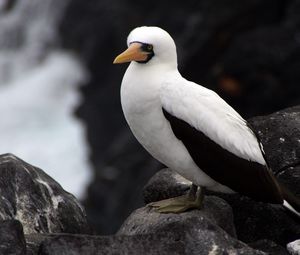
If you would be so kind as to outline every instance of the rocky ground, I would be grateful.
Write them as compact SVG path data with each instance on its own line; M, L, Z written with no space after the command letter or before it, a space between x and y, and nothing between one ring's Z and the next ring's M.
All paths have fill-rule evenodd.
M60 254L150 254L194 254L207 255L236 254L253 255L257 254L286 255L299 255L300 229L300 220L281 206L255 202L249 198L238 195L228 195L213 193L208 193L204 201L203 210L193 210L179 214L159 214L149 207L145 206L133 211L114 235L106 236L96 235L87 218L85 211L74 197L62 189L60 185L41 170L25 162L11 154L0 155L0 188L1 192L0 205L0 254ZM300 151L300 106L286 109L267 116L254 118L249 120L264 145L268 160L279 180L283 182L299 197L300 193L299 187L300 177L299 167ZM168 169L163 169L152 177L144 188L143 195L145 203L183 194L188 190L190 182Z

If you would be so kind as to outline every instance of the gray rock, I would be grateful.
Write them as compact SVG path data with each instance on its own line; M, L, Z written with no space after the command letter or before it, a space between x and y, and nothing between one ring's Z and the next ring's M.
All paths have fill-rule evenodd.
M123 224L117 234L131 235L136 234L145 234L155 232L160 228L164 228L167 229L169 225L171 226L178 223L179 224L187 225L193 222L193 225L200 230L204 223L202 222L210 221L210 224L215 224L220 227L230 235L234 237L236 236L235 229L233 223L233 218L232 211L230 207L224 200L217 197L207 196L204 201L203 208L200 210L193 210L178 214L163 214L157 213L152 209L148 207L144 207L133 212L127 219Z
M300 239L287 244L287 249L291 255L300 255Z
M0 254L11 255L25 255L26 253L26 244L25 240L22 226L20 222L16 220L6 220L4 221L0 221Z
M190 188L191 182L181 176L168 168L163 168L165 169L160 170L158 174L153 175L146 185L144 187L143 192L144 202L147 204L156 201L168 198L173 197L179 196L186 193Z
M283 247L277 244L272 241L264 239L265 240L260 240L254 243L250 243L249 246L255 249L263 251L267 253L267 254L276 255L289 255L288 251Z
M49 234L39 233L37 234L27 234L25 235L26 245L26 255L34 255L39 254L40 245L41 245L43 241L48 240L60 234Z
M184 254L184 244L180 239L176 233L165 233L165 235L155 234L128 236L98 236L76 235L58 235L55 237L45 240L41 245L39 252L40 255L59 255L76 254L111 255L142 255L140 254L151 255L159 254L162 255L168 255L172 254L176 255L180 255Z
M299 220L279 205L277 206L265 203L257 202L247 197L236 194L231 195L206 191L208 195L216 195L226 200L233 210L234 219L234 223L237 235L240 240L246 243L252 243L264 239L268 239L283 246L300 236L300 225ZM173 194L180 195L185 193L185 190L189 188L190 183L171 170L167 169L163 169L153 176L145 187L143 194L145 195L144 199L147 203L163 199L165 199L167 194ZM175 188L176 192L171 191L176 184L178 184L179 189Z
M148 207L140 208L131 214L121 227L117 234L120 235L146 235L150 234L166 236L172 234L177 235L177 241L181 242L183 246L184 254L266 254L253 249L234 238L235 234L230 207L222 199L214 197L207 197L205 201L203 210L194 210L178 214L163 214L157 213L152 209ZM152 244L155 246L161 245L161 242Z
M297 106L285 109L266 116L255 117L249 120L250 123L256 132L264 147L266 158L271 168L279 180L295 194L300 197L300 119L300 106Z
M255 131L263 145L267 160L270 166L274 173L278 173L283 171L288 168L293 167L300 166L300 106L297 106L289 108L274 113L269 115L255 117L248 120L252 127Z
M0 219L4 220L11 219L17 219L22 223L25 234L36 233L53 233L57 232L76 233L90 233L90 228L87 223L87 219L84 211L74 196L63 190L61 186L55 181L40 169L33 166L25 162L11 154L0 155L0 189L1 193L0 202Z

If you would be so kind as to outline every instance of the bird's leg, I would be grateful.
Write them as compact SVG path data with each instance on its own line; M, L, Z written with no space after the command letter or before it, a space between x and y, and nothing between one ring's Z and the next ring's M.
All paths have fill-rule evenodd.
M148 206L153 207L157 212L164 213L178 213L186 211L190 209L200 209L202 206L204 195L204 189L200 187L199 188L195 185L193 183L190 189L190 190L187 194L180 196L163 200L155 202L150 203Z

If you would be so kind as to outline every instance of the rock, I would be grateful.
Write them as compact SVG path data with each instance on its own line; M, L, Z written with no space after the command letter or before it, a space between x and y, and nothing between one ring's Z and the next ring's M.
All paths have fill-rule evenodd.
M297 240L287 244L287 249L291 255L300 255L300 239L298 240Z
M250 243L249 246L254 249L260 250L267 253L267 254L276 255L287 255L289 254L287 250L283 247L277 244L272 241L268 240L259 240L254 243Z
M112 255L117 254L124 255L128 254L135 255L145 254L146 255L152 255L156 254L167 255L171 254L178 255L184 254L184 245L180 239L178 239L178 235L174 235L174 233L166 233L166 235L156 235L152 234L146 235L124 236L98 236L76 235L61 235L44 241L41 245L39 252L40 255L50 255L73 254L84 254L107 255Z
M4 221L0 221L0 254L11 255L22 255L26 254L26 244L25 240L22 226L20 222L16 220L6 220Z
M194 210L178 214L163 214L157 213L152 209L147 207L141 208L131 214L118 231L117 235L146 235L150 234L166 236L171 235L177 236L176 240L183 245L184 254L243 254L266 254L262 252L254 250L243 243L234 238L235 234L230 207L221 199L214 197L207 197L205 201L203 210ZM154 242L153 247L162 244Z
M252 243L264 239L268 239L280 245L284 246L289 242L300 236L300 224L297 218L292 214L287 211L280 205L277 206L269 204L257 202L247 197L236 194L225 194L206 191L208 195L216 195L224 199L232 207L234 219L234 223L237 235L240 240L246 243ZM166 198L166 194L174 194L179 195L184 194L184 190L189 187L189 182L183 182L181 177L173 171L167 169L163 169L153 176L145 187L144 192L144 199L146 203L152 202ZM178 193L170 191L176 184L177 182L179 189L175 189ZM181 189L181 193L177 191Z
M295 195L300 196L300 118L300 106L297 106L285 109L266 116L255 117L249 120L250 124L254 129L263 145L267 160L271 168L279 180L292 191Z
M33 166L25 162L11 154L0 155L0 188L1 192L0 203L0 219L4 220L11 219L19 220L23 226L25 234L36 233L57 233L61 232L70 233L90 233L91 230L87 223L87 219L84 211L74 196L63 190L61 186L40 169Z
M164 199L171 197L179 196L185 194L190 188L191 182L187 180L172 170L168 168L164 168L151 177L151 178L148 182L144 187L143 192L144 201L146 204Z
M202 226L206 224L206 221L210 221L210 222L219 226L230 235L234 237L236 236L235 229L233 223L233 217L231 209L229 205L223 200L217 197L209 196L205 198L204 204L204 208L201 210L194 210L178 214L163 214L157 213L152 209L145 207L138 209L133 213L127 219L123 224L117 234L129 235L138 234L146 234L150 233L155 232L162 228L167 230L169 226L171 231L171 226L177 223L185 225L188 229L189 224L193 224L197 229L201 230Z
M48 240L57 236L61 234L49 234L39 233L37 234L27 234L25 235L26 245L26 255L34 255L39 254L39 250L42 243L46 240Z
M217 194L226 200L232 208L234 217L234 221L238 238L246 243L252 243L262 239L269 239L277 244L285 247L288 242L300 236L300 226L299 219L279 205L273 205L254 201L251 199L240 195L230 196L224 196L221 194Z
M250 124L255 131L263 145L267 160L274 172L277 173L281 172L281 171L290 167L295 167L300 165L299 161L300 155L300 105L290 108L284 109L269 115L255 117L248 120Z
M148 182L144 187L143 192L144 202L147 204L156 201L168 198L173 197L179 196L186 193L190 188L191 182L181 176L170 169L166 168L159 171L159 174L154 174Z

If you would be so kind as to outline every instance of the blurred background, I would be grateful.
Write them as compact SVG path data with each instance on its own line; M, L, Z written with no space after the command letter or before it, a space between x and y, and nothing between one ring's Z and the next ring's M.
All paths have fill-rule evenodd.
M126 65L113 66L112 62L115 56L125 49L127 35L133 28L143 25L157 25L167 30L177 42L180 72L187 78L216 91L246 118L270 113L300 103L300 0L191 0L166 2L162 1L110 0L0 0L0 153L10 152L41 168L56 180L68 191L78 197L85 207L90 221L98 234L113 234L132 210L142 205L142 188L147 181L161 166L158 162L151 158L134 139L125 122L120 105L119 90Z

